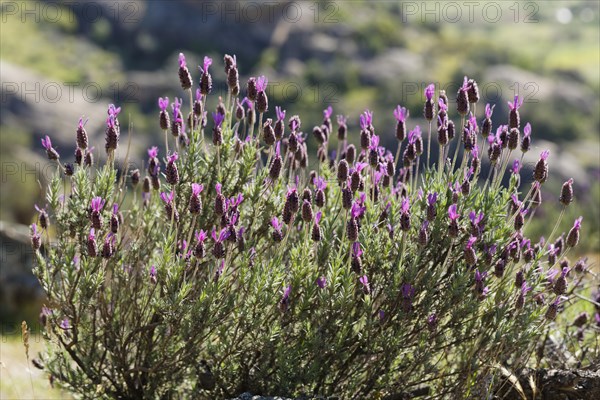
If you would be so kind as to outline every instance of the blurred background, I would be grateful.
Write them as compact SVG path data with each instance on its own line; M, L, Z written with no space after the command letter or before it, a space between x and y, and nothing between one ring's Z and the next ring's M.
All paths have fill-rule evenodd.
M199 75L197 68L205 54L212 57L213 95L208 107L215 108L217 95L226 96L223 54L236 54L243 94L248 76L265 75L269 78L270 117L276 104L301 117L306 131L322 120L322 110L332 104L335 114L348 115L351 140L358 140L358 115L367 108L374 112L376 130L384 144L395 151L393 108L398 104L410 109L409 127L427 122L422 118L423 90L430 82L447 91L452 102L465 74L479 82L481 97L476 116L481 122L485 103L495 104L494 127L507 121L508 101L518 94L524 99L520 120L533 126L533 147L524 160L523 182L530 182L530 170L542 149L551 149L550 166L551 179L544 187L545 206L540 209L528 233L533 237L555 221L560 210L557 200L562 181L574 177L577 201L568 209L561 228L567 230L576 216L584 215L580 252L597 261L599 252L600 186L600 3L596 1L455 1L289 1L209 2L178 0L142 2L133 0L76 2L75 1L3 1L1 12L0 57L1 86L0 145L1 182L0 203L0 321L3 331L3 358L9 334L18 332L20 321L26 318L35 330L43 294L33 275L28 225L35 221L34 204L45 205L41 188L55 170L47 161L39 139L49 134L64 161L73 161L76 127L80 116L90 117L87 128L98 157L103 157L103 136L107 104L122 106L121 125L133 125L133 163L139 163L148 146L162 143L162 133L158 125L158 96L183 97L187 108L187 95L181 91L177 75L179 51L185 53L196 85ZM456 111L452 103L450 116L456 121Z

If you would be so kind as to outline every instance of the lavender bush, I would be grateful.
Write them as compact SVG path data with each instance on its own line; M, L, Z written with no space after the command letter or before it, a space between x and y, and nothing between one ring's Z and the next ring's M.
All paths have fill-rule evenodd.
M540 188L548 177L548 151L542 151L532 177L520 173L522 155L531 149L531 126L519 120L520 98L511 102L507 125L492 127L490 105L481 120L475 118L479 97L476 81L465 78L454 105L431 84L425 92L424 116L429 123L425 130L411 124L408 110L397 106L395 131L378 127L369 110L360 115L360 132L347 125L347 117L326 109L322 123L312 128L303 125L300 117L268 103L266 76L250 78L242 91L235 57L224 56L228 95L212 104L212 59L205 57L197 83L180 54L179 77L184 95L182 99L158 99L157 122L164 134L164 149L150 148L142 170L117 170L115 154L128 161L119 118L120 108L110 105L106 119L106 163L96 165L82 118L77 126L75 164L66 164L47 137L42 141L49 159L57 163L57 172L47 188L47 209L40 208L38 222L32 226L31 241L37 255L36 273L48 296L42 319L50 349L38 361L55 382L86 398L225 398L244 392L292 396L301 394L361 398L407 393L459 398L492 389L500 368L530 365L538 338L553 329L558 312L578 299L574 295L589 272L583 262L573 267L562 261L579 240L580 218L566 234L558 235L560 219L546 238L533 242L525 236L527 225L542 200ZM399 147L395 155L380 145L380 135L395 136ZM573 201L572 181L568 181L559 197L563 208ZM588 319L578 325L582 337L594 335ZM481 174L484 158L492 164L487 178ZM318 144L317 155L309 158L309 141ZM508 169L509 184L502 184Z

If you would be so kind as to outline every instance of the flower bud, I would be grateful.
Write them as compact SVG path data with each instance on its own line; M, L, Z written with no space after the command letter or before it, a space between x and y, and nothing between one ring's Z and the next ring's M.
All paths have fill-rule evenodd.
M272 181L276 181L279 178L282 167L282 160L280 156L275 156L271 161L271 163L269 169L269 176Z
M343 159L339 161L337 171L337 178L339 182L345 182L348 178L349 169L348 162Z
M358 224L356 218L352 217L348 220L347 225L347 234L348 238L351 242L355 242L358 240L359 230Z
M349 165L353 165L356 158L356 147L352 144L351 144L347 147L346 151L346 155L345 158Z
M573 180L572 178L563 184L559 200L564 206L568 206L573 200L573 190L572 183L573 185Z
M312 221L314 215L313 213L312 206L310 201L305 199L303 202L302 207L302 211L301 213L303 221L307 223Z

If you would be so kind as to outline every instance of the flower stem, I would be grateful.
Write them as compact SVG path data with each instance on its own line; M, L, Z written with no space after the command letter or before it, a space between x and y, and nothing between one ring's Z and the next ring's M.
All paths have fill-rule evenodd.
M430 119L429 124L428 142L427 153L427 163L425 167L429 167L430 160L431 142L431 141L432 121Z

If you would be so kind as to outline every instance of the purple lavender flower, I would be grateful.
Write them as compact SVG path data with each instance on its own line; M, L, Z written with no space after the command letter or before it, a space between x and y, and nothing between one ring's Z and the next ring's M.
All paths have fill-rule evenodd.
M159 98L158 100L158 104L160 109L159 118L159 122L160 128L164 130L168 130L171 126L171 123L169 115L167 109L169 104L169 100L168 97L163 98Z
M279 303L279 307L282 312L284 312L288 310L290 300L289 300L292 288L291 284L285 288L281 299Z
M347 120L346 116L342 115L337 115L336 120L337 120L338 128L338 140L341 141L345 141L347 136Z
M30 227L31 229L30 237L32 245L34 251L38 250L41 246L41 233L37 230L37 226L34 222Z
M582 221L582 217L581 216L575 220L573 226L569 232L567 238L566 242L569 247L575 247L579 243L580 235L580 230Z
M354 218L362 218L366 209L366 207L360 205L359 201L355 201L351 208L351 217Z
M521 143L521 149L523 153L527 152L530 148L531 144L531 127L530 123L527 123L524 128L524 134Z
M473 246L477 240L477 236L471 236L467 242L467 243L464 250L464 255L467 265L471 266L471 267L476 265L478 260L474 249Z
M484 282L487 275L487 272L482 273L481 274L477 268L475 271L475 291L478 296L479 299L482 300L486 297L489 292L489 288L485 286L485 282Z
M172 191L168 193L164 192L161 192L160 197L161 199L164 203L165 212L168 219L170 221L172 217L175 221L179 221L179 216L178 212L175 208L173 202L174 196L174 192Z
M424 107L424 115L425 119L429 121L433 120L435 112L434 107L433 97L435 93L435 87L433 83L428 85L424 91L424 96L425 94L426 99Z
M489 136L491 132L492 128L492 124L491 117L493 113L493 109L495 108L495 105L491 106L490 106L489 102L485 107L485 118L482 124L481 133L484 138L487 137L489 142Z
M393 113L395 118L396 118L397 122L406 122L406 120L409 116L409 110L404 107L401 107L399 104L394 111Z
M425 88L424 93L425 96L427 101L432 101L433 97L435 93L435 85L432 83Z
M443 116L442 120L445 120L446 118L447 111L448 107L446 103L443 98L439 98L438 100L439 114Z
M98 248L97 245L95 233L95 229L91 228L88 236L87 243L87 252L90 257L96 257Z
M115 107L112 103L108 107L108 116L106 122L107 127L105 134L105 150L110 153L117 149L120 135L120 126L117 117L121 110L121 107Z
M183 116L181 110L182 103L182 99L175 98L173 103L171 105L173 117L173 122L171 126L171 132L172 136L177 137L181 136L184 132L183 121Z
M200 232L195 232L195 237L197 241L197 243L204 243L208 236L207 232L203 230L198 231Z
M64 330L68 330L72 328L71 327L70 322L68 318L64 318L61 322L60 324L60 328Z
M525 301L525 296L526 296L528 292L532 290L532 287L528 286L525 280L524 280L521 285L519 294L516 300L515 304L515 308L520 309L522 309L524 305Z
M149 273L150 281L152 284L156 284L157 282L157 271L155 266L153 265L151 265Z
M404 284L401 286L402 302L402 307L405 313L407 313L411 311L413 307L413 306L412 302L415 294L415 289L409 284Z
M215 126L217 127L221 127L223 120L224 122L225 117L224 115L217 112L213 112L212 115L214 122Z
M257 92L256 103L256 108L259 113L265 113L268 109L268 98L266 93L266 89L268 84L268 79L264 76L260 76L256 81L256 88Z
M60 157L57 151L52 147L52 143L50 138L48 135L44 136L46 137L41 139L42 146L46 149L47 156L49 160L58 160Z
M548 167L547 160L550 154L549 150L545 150L540 153L540 158L534 169L534 173L533 175L535 180L541 183L544 183L548 177Z
M330 105L325 109L323 111L323 116L324 120L329 120L332 114L333 110L331 105Z
M182 68L186 68L186 61L185 57L183 53L179 53L179 58L178 56L179 63L179 67Z
M256 88L257 92L265 91L267 87L268 83L268 78L265 77L265 76L261 76L257 78L256 83Z
M318 211L315 216L311 234L311 239L315 242L320 242L322 238L322 234L320 226L320 221L322 217L322 211Z
M408 136L408 140L410 144L415 144L421 137L421 129L419 125L416 125L414 129L409 132Z
M484 213L482 212L481 211L478 215L475 211L471 211L469 214L469 218L471 222L471 232L473 236L480 236L483 231L484 227Z
M47 209L39 207L36 203L34 206L35 208L38 212L38 221L42 229L47 229L49 224L49 218L46 210Z
M111 232L105 237L105 240L102 249L102 257L107 259L111 257L114 254L116 239L115 235Z
M521 166L519 160L517 159L516 158L513 162L511 171L513 175L518 175L520 171Z
M201 73L200 84L200 90L202 94L206 96L211 92L212 88L212 78L209 72L209 68L212 64L212 58L205 56L203 60L203 67L198 66Z
M459 89L457 95L457 110L459 114L462 118L469 113L469 109L468 92L469 90L468 79L465 75L462 86Z
M215 271L214 281L215 281L216 283L223 274L225 265L225 261L223 258L219 264L218 268Z
M147 150L147 155L148 153L149 158L157 158L158 154L158 147L154 146Z
M560 304L562 299L559 295L553 302L549 304L548 308L545 314L545 318L550 321L551 321L555 320L557 315Z
M179 175L176 163L174 162L178 160L178 156L177 152L173 152L172 154L167 157L168 161L166 172L166 182L172 185L176 185L179 181Z
M167 204L171 204L173 200L174 196L174 192L172 191L169 193L162 192L160 195L160 198Z
M205 243L204 243L208 236L207 232L203 230L198 231L200 232L195 232L196 244L196 245L194 249L194 256L199 259L203 258L205 255Z
M90 205L91 212L91 216L92 226L97 229L100 229L102 225L102 220L101 213L103 208L105 204L105 200L100 197L94 197L91 201L91 207Z
M200 194L204 188L202 184L192 183L191 188L192 188L192 192L190 196L189 205L189 209L190 213L195 214L199 214L202 208L202 203L200 198Z
M489 102L485 107L485 114L486 118L490 119L493 113L493 111L495 107L495 105L492 105L491 108Z
M519 102L519 96L515 94L514 101L507 101L507 103L509 107L510 110L518 109L522 106L523 102L523 100L522 98Z
M87 118L84 122L84 117L80 117L78 124L78 127L76 133L76 139L77 147L83 150L87 149L88 145L88 135L85 129L85 125L87 124L88 120Z
M564 206L568 206L573 200L574 195L573 190L573 182L574 182L573 178L570 178L569 180L564 183L561 189L561 193L559 199L559 200Z
M362 288L364 293L367 294L371 293L370 292L370 286L369 281L367 275L364 275L359 278L359 282L362 284L363 288Z
M405 139L406 135L406 121L409 116L409 111L405 108L398 105L393 113L397 121L396 130L396 136L397 140L401 142Z
M283 240L283 236L282 231L283 225L275 215L271 220L270 222L272 227L273 227L273 232L272 237L275 242L280 242Z
M369 130L370 132L372 125L372 120L373 114L370 110L366 109L364 113L360 115L359 119L361 128L361 130Z
M286 110L282 110L280 106L275 106L277 118L278 121L282 121L285 120Z
M524 220L529 210L529 209L520 208L516 214L515 216L514 223L514 227L515 231L519 232L524 225Z
M162 98L161 96L158 100L158 104L160 109L162 112L166 112L169 104L169 99L168 97Z
M403 197L401 204L401 208L400 210L402 214L405 214L410 213L410 202L409 198L405 197L404 199Z
M213 256L218 259L221 259L225 257L225 250L223 244L223 242L229 238L230 234L230 231L227 226L220 231L218 236L214 227L211 233L211 236L214 242L213 249Z
M460 216L457 211L457 206L456 204L452 204L449 208L448 211L448 216L451 221L456 221Z
M324 276L320 276L316 281L317 286L321 289L323 289L326 287L327 283L326 277Z
M432 314L428 316L427 321L428 328L430 331L434 331L437 327L438 323L438 318L436 314L437 313L432 313Z
M362 256L363 252L362 250L359 242L354 242L352 245L351 250L352 248L352 257L355 258L359 258Z

